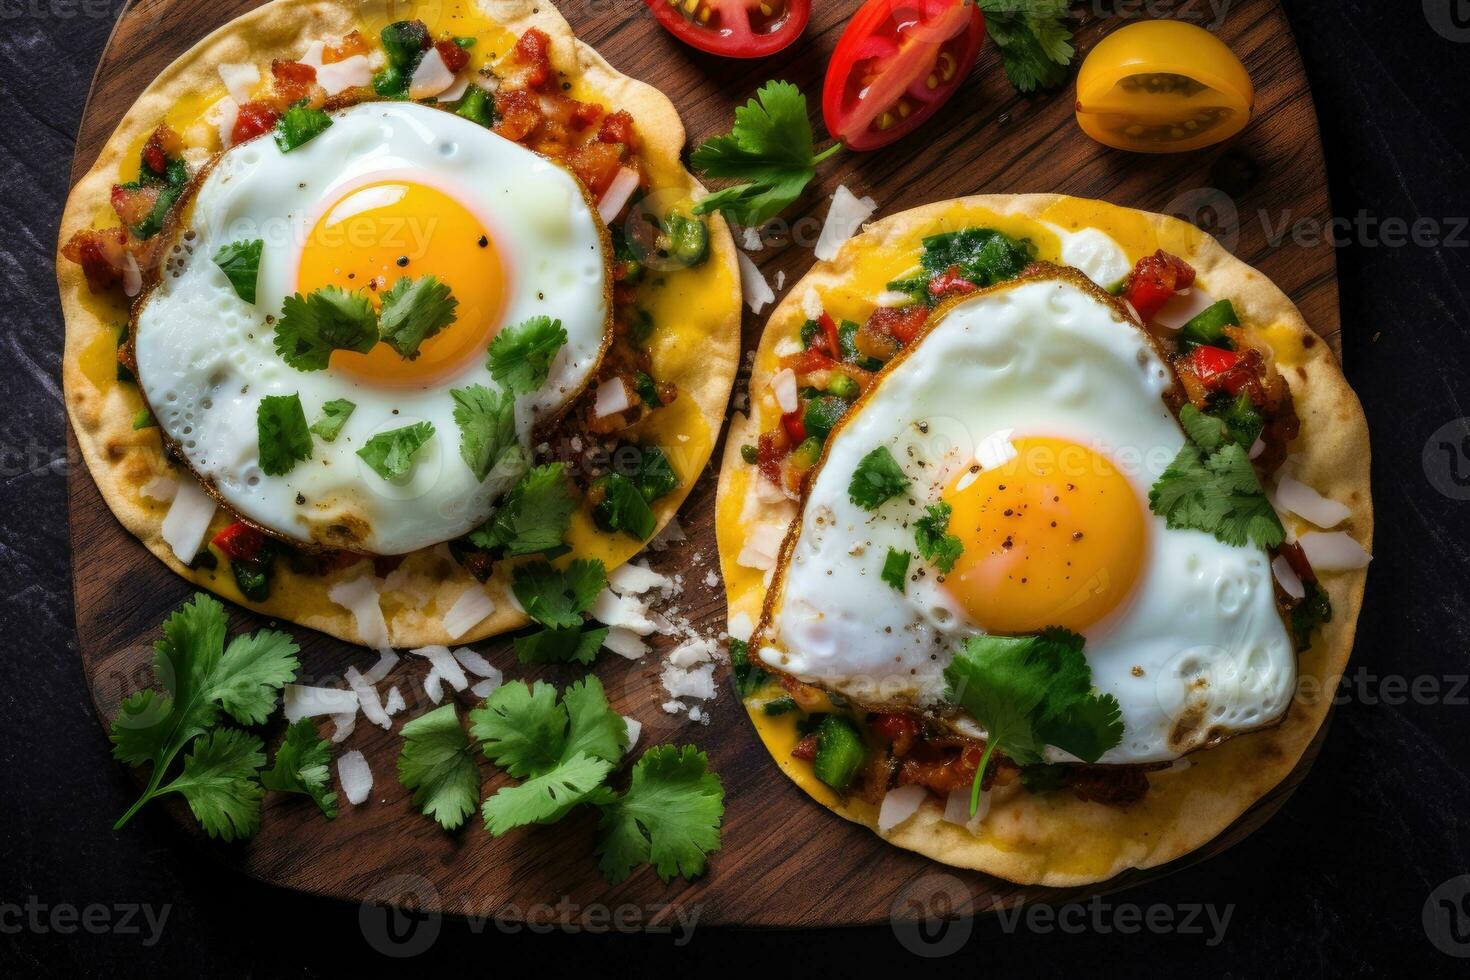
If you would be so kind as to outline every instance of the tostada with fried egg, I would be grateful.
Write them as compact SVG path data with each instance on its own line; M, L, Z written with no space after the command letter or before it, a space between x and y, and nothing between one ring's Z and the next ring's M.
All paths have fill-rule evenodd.
M111 510L151 550L184 578L263 612L377 648L473 641L526 623L510 574L526 561L621 565L669 521L711 455L736 368L741 295L733 242L722 218L695 216L692 204L706 193L679 161L685 133L673 105L655 89L615 72L544 0L373 5L276 0L225 25L167 68L133 105L67 203L56 266L66 322L64 393L83 457Z
M1172 218L1060 195L979 196L934 204L874 222L796 284L771 316L755 358L747 416L735 419L721 473L716 525L729 603L733 672L751 720L782 770L818 801L903 848L1020 882L1075 886L1176 859L1214 838L1293 770L1322 724L1351 648L1372 542L1368 433L1359 404L1331 351L1279 289L1197 228Z

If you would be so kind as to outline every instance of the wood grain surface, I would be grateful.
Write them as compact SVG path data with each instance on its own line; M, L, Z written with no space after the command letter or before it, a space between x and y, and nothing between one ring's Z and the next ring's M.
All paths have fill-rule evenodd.
M246 874L287 887L354 900L370 898L456 914L518 918L534 903L698 905L701 923L783 926L851 925L950 909L961 915L1034 900L1061 901L1129 886L1218 853L1265 822L1302 779L1324 737L1326 725L1292 775L1210 845L1174 864L1077 891L1031 888L941 866L892 846L821 808L782 776L761 745L726 682L705 726L662 713L656 653L636 663L605 655L595 667L617 709L645 723L642 744L695 741L707 751L727 790L723 848L702 880L665 885L647 868L615 888L605 884L594 866L594 814L579 811L560 824L491 839L475 816L460 833L446 834L412 807L393 770L401 738L363 721L344 747L364 751L377 779L370 800L329 822L306 799L269 796L259 836L244 845L205 842L181 805L144 818L176 819L203 853ZM841 183L880 202L880 215L961 194L1053 191L1179 215L1215 232L1240 258L1272 277L1335 348L1339 328L1334 256L1329 243L1296 244L1279 236L1286 224L1332 217L1312 95L1286 19L1275 0L1244 0L1232 6L1217 33L1242 57L1256 85L1256 120L1229 145L1184 155L1140 156L1105 149L1083 135L1072 120L1073 88L1027 98L1012 91L989 44L972 79L955 99L921 130L884 151L837 156L790 214L791 235L770 240L755 257L768 278L793 284L807 268L828 195ZM82 466L70 469L70 508L77 626L81 654L100 718L109 722L123 696L151 682L151 646L164 617L192 591L120 528ZM660 87L681 110L692 143L729 128L733 108L769 78L787 78L815 97L830 51L859 0L819 0L804 38L783 53L754 63L723 60L684 48L659 28L638 0L568 0L560 5L576 32L621 71ZM124 9L98 69L77 141L72 180L84 174L128 106L159 71L204 35L257 4L251 0L138 0ZM709 469L679 514L690 540L652 557L655 568L686 573L682 613L708 632L723 627L724 593L703 583L716 558L713 525L715 478ZM307 682L337 683L348 664L371 662L373 654L296 627ZM1076 42L1082 53L1121 21L1085 6ZM425 707L421 683L426 664L400 665L393 679L410 696L410 714ZM511 677L525 677L506 640L476 645ZM746 312L743 349L754 348L763 320ZM535 674L564 685L582 672L555 667ZM258 629L260 618L234 608L233 629ZM487 794L504 780L485 762Z

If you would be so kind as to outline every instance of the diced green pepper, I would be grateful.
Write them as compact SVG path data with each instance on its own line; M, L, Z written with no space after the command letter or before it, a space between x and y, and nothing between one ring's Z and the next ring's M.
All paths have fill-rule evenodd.
M807 436L824 442L832 429L846 412L850 404L844 398L827 395L808 401L803 418L803 422Z
M794 463L804 469L815 466L820 459L822 450L822 442L815 437L809 436L792 451L792 459Z
M826 390L831 395L849 401L856 398L860 392L860 385L849 376L845 374L836 374L829 382Z
M1188 352L1199 346L1211 346L1234 349L1224 332L1225 326L1239 326L1239 319L1230 300L1224 299L1215 303L1185 323L1179 331L1177 339L1182 352Z
M843 792L847 790L866 758L866 749L860 735L850 721L840 715L830 714L823 718L817 729L817 747L813 762L813 770L818 779L836 791Z
M428 42L428 32L424 23L417 20L393 22L381 30L380 35L390 65L406 74L411 73L416 66Z
M743 444L740 450L742 460L747 464L754 465L758 462L759 455L757 446L750 444Z
M709 249L709 231L703 220L684 216L676 212L670 212L664 220L666 242L665 248L670 258L683 267L694 267L707 260Z
M409 76L399 68L389 65L377 72L373 77L372 83L375 93L379 96L386 99L401 99L406 97L409 84Z
M261 561L249 561L231 560L230 565L237 585L246 599L257 603L264 602L270 595L270 579L268 563Z
M797 710L798 706L794 699L787 695L767 701L762 707L763 713L768 716L779 716Z
M456 111L457 115L470 120L486 128L494 127L496 121L494 106L486 91L478 86L471 85Z

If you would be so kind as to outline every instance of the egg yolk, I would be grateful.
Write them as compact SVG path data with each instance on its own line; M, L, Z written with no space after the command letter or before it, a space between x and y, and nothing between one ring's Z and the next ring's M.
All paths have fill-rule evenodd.
M943 584L977 624L992 633L1031 633L1054 625L1080 632L1104 618L1129 596L1142 566L1147 527L1143 508L1131 483L1108 459L1085 446L1053 438L1025 438L1013 441L1018 456L999 467L980 472L964 471L945 488L941 498L953 508L948 532L961 538L965 549Z
M386 387L428 386L451 375L475 358L482 358L500 322L508 290L505 269L494 240L478 217L443 190L409 181L388 180L354 188L325 210L306 240L298 261L296 290L304 295L329 284L351 291L365 290L380 307L381 297L402 277L417 279L432 275L448 287L457 303L455 321L422 343L417 358L408 360L384 343L365 354L338 349L332 356L332 368L361 380Z

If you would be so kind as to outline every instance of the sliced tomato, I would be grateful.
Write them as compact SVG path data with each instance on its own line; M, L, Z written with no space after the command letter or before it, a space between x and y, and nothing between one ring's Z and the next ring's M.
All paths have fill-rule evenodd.
M810 0L644 0L661 25L680 40L702 51L734 58L755 58L767 56L788 47L804 31L810 17Z
M232 560L245 561L252 561L258 558L265 547L266 541L265 535L254 527L237 521L222 529L212 540L212 544Z
M1180 258L1160 249L1153 254L1140 259L1131 274L1125 289L1125 297L1144 321L1149 321L1176 292L1191 287L1195 278L1195 270Z
M828 131L852 150L870 150L893 142L920 126L955 93L975 62L985 37L984 16L970 0L869 0L856 13L836 46L824 83L823 112Z

